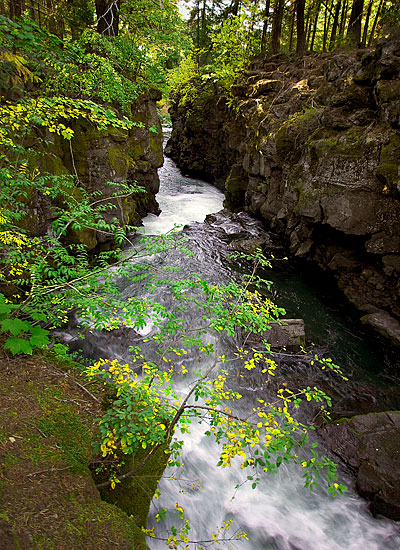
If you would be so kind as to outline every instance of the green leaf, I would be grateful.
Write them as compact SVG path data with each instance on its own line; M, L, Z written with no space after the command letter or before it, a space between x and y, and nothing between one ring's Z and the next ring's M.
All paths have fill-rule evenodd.
M42 328L43 327L37 326L35 326L30 329L32 336L46 338L49 333L49 331Z
M47 320L47 318L45 314L38 312L33 312L30 316L33 320L37 321L41 321L46 322ZM31 332L33 333L33 329Z
M17 306L12 304L6 303L6 301L5 297L1 292L0 295L0 317L6 317L12 311L17 308Z
M39 336L32 336L29 341L29 342L33 348L41 348L39 349L47 348L50 342L49 338L45 335Z
M9 349L13 355L22 354L32 354L32 348L30 344L26 339L20 338L14 336L7 339L4 346L4 349Z
M27 331L31 329L31 324L27 322L23 321L19 319L12 319L8 318L0 322L2 332L6 332L8 331L16 337L21 331Z

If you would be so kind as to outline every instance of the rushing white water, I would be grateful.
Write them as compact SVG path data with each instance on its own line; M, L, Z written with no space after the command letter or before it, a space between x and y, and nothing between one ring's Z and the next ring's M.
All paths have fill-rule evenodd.
M209 184L200 180L185 177L180 174L172 160L166 157L165 158L163 167L159 170L159 174L161 185L157 198L161 211L161 215L148 214L143 220L143 224L145 229L145 233L154 235L168 232L177 225L184 225L194 221L203 222L206 216L211 213L219 211L223 206L224 195L221 191Z
M352 481L345 472L341 472L341 482L351 487L344 495L332 499L322 488L312 492L304 488L301 467L283 464L276 475L266 475L254 491L251 487L251 482L246 482L236 491L235 486L245 481L247 473L233 463L231 468L222 469L216 466L219 454L218 447L211 439L203 435L204 427L193 424L190 435L184 435L185 442L182 457L185 464L184 473L166 470L165 477L159 482L160 499L153 502L149 518L149 527L155 526L156 532L160 537L165 536L165 528L172 525L180 526L181 522L174 512L176 502L183 507L191 526L189 538L193 540L209 539L225 521L232 520L231 534L236 530L246 530L249 540L225 543L220 546L247 550L400 550L400 539L398 524L383 518L375 518L368 512L366 502L358 497L352 488ZM206 183L182 177L170 159L166 159L165 166L160 170L161 188L157 198L163 213L158 217L150 215L144 220L145 232L150 235L168 231L176 224L183 224L193 221L203 221L207 214L218 211L222 207L223 195L216 189ZM158 524L155 520L155 515L162 506L168 509L167 519ZM165 542L147 539L151 550L165 549ZM249 387L243 405L249 409L252 405L249 395L255 395L253 387ZM166 479L174 473L181 481ZM209 242L210 255L214 245Z

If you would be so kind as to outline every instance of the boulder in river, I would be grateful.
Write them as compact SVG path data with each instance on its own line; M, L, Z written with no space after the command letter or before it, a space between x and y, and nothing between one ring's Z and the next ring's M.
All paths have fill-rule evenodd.
M272 349L278 350L285 349L288 351L295 352L300 350L305 344L305 328L303 319L285 319L277 323L273 323L270 330L264 333L264 337L270 344Z
M361 415L357 415L350 418L344 418L327 425L320 430L320 434L324 439L328 447L346 463L355 474L356 478L356 487L360 495L370 500L370 509L375 514L381 514L395 520L400 520L400 485L398 475L398 470L400 462L400 411L391 411Z
M377 311L361 317L361 322L370 326L376 331L387 338L389 338L395 345L400 346L400 322L388 313L382 310Z

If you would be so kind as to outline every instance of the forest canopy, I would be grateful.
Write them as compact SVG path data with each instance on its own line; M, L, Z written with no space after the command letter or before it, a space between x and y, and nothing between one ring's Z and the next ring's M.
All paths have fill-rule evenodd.
M329 51L339 47L371 47L386 29L398 26L400 15L400 6L396 0L183 0L75 0L3 0L0 4L0 13L14 20L22 16L29 16L40 28L67 40L81 40L87 30L96 30L100 35L115 38L120 37L129 45L131 58L135 58L134 69L138 74L146 70L152 84L165 85L166 71L177 67L190 50L197 66L230 65L240 68L251 56L264 52L275 54L281 52L302 54L315 51Z

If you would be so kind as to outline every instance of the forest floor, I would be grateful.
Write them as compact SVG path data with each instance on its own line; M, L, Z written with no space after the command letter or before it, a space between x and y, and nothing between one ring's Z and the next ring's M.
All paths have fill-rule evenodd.
M61 363L47 355L8 357L4 351L0 351L0 550L67 549L104 550L112 548L142 550L147 548L143 535L132 519L117 507L102 501L93 481L89 467L92 456L92 442L95 438L96 428L95 419L101 416L102 390L101 385L96 383L88 384L75 364Z

